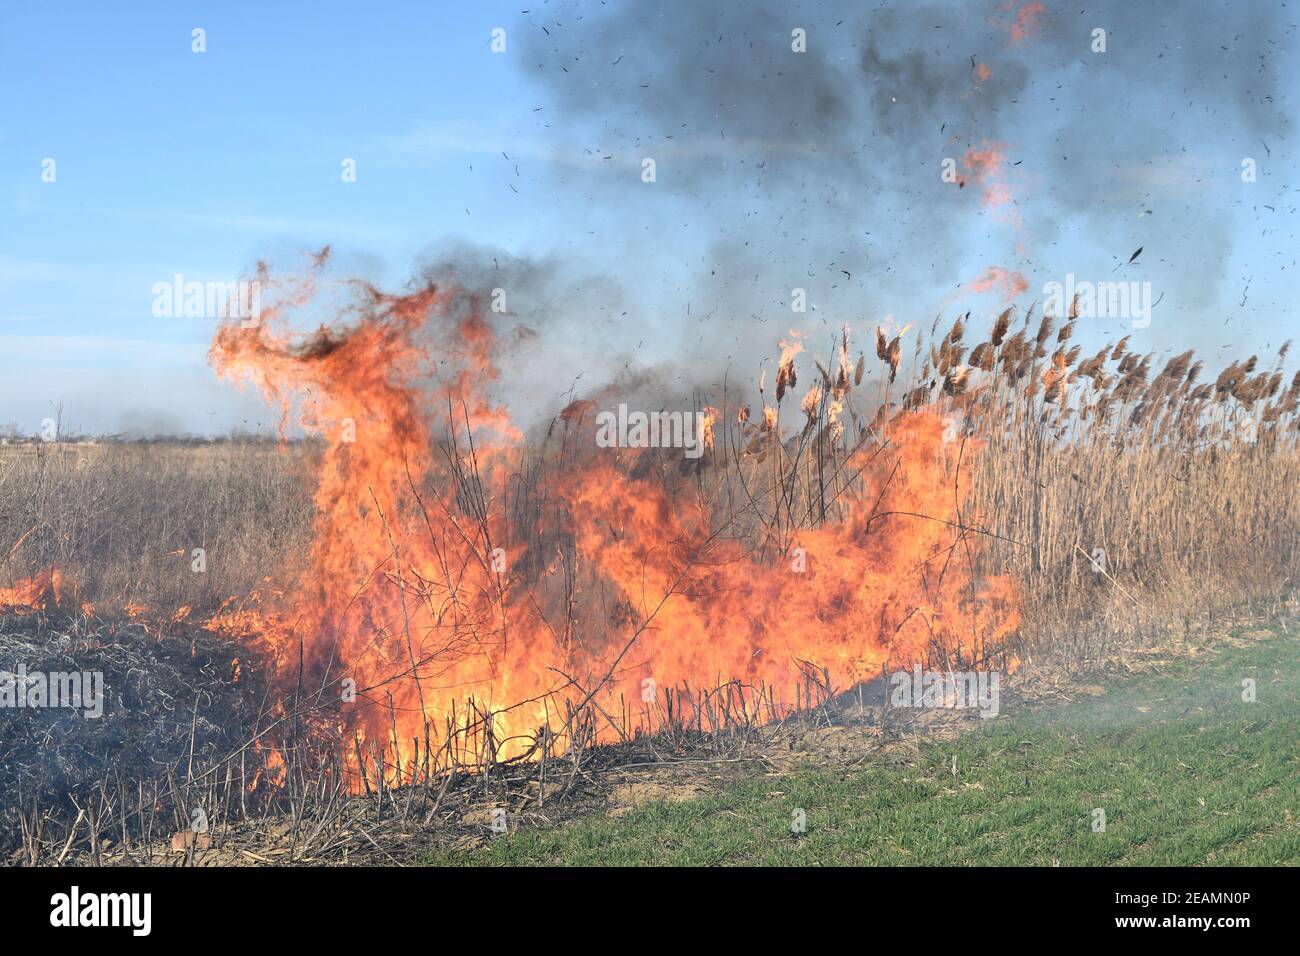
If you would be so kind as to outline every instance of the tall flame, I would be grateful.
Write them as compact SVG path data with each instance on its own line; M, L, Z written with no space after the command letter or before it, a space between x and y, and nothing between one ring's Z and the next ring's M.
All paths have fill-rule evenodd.
M339 718L349 731L411 759L480 714L497 756L530 753L542 727L559 734L566 708L594 705L605 717L596 739L613 740L623 732L615 715L654 706L658 687L709 688L733 680L766 687L771 699L793 706L811 674L834 691L940 652L978 661L1019 624L1011 584L973 573L980 540L959 532L975 446L946 440L945 423L933 409L898 414L881 434L844 453L838 478L823 492L836 519L798 525L757 519L769 502L740 515L722 508L702 473L723 481L729 439L722 438L696 467L647 450L597 448L574 405L556 418L561 440L526 440L499 399L501 349L473 294L432 285L398 297L359 283L348 326L297 334L289 316L315 295L313 279L296 285L251 328L232 322L219 329L209 356L221 375L253 383L280 411L323 439L310 569L267 618L225 617L212 625L244 633L276 660L285 683L343 702ZM784 451L774 425L743 424L709 409L708 426L749 445L741 453L779 469ZM782 342L781 384L793 386L796 345Z

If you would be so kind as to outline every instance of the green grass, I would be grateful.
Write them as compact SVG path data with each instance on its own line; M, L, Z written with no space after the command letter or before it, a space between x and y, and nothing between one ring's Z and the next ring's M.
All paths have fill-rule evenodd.
M595 814L553 829L526 829L429 860L438 865L718 865L1052 865L1247 865L1300 863L1300 640L1278 630L1274 637L1200 661L1179 660L1155 673L1111 683L1105 695L1068 704L1018 709L954 741L921 745L921 759L908 766L876 764L851 773L804 770L785 776L759 776L716 795L684 802L648 804L617 819ZM1257 702L1242 702L1242 681L1249 676L1257 683ZM806 813L806 833L791 833L792 814L799 807ZM1092 830L1094 807L1105 809L1105 832Z

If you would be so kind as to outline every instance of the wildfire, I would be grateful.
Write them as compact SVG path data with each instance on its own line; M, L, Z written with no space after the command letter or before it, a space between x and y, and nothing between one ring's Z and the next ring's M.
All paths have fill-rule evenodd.
M23 611L40 611L60 606L63 602L64 584L64 575L61 569L49 568L29 578L20 581L10 587L0 589L0 607Z
M317 520L309 571L268 617L245 611L222 614L211 626L245 637L277 660L285 676L335 701L348 732L397 752L399 765L476 722L497 757L531 752L540 729L562 735L566 709L591 705L605 716L596 739L615 740L623 732L609 715L656 708L659 687L711 688L731 679L764 688L788 709L813 671L836 691L940 651L974 661L994 649L1018 624L1015 596L1007 580L974 578L970 563L981 542L956 532L971 470L944 439L944 420L931 410L897 414L876 441L846 450L835 521L762 530L725 512L680 470L644 467L655 451L599 448L581 441L589 416L565 409L566 449L555 458L526 440L494 393L501 380L497 339L472 294L430 285L407 296L389 296L362 285L352 325L295 334L284 302L251 329L232 323L219 329L209 356L221 375L253 383L282 413L326 440L316 496ZM775 409L764 405L762 425L708 408L708 429L737 429L738 440L768 447L780 438ZM791 336L778 362L777 404L796 383L795 359L803 347ZM842 435L847 371L831 387L834 435ZM722 470L726 452L712 449L698 467ZM819 387L802 402L811 419L827 393Z

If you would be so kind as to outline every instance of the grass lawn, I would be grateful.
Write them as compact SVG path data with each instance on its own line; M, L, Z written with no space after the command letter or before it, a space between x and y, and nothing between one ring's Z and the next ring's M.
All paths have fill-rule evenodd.
M438 865L567 864L592 865L885 865L918 864L967 865L1244 865L1300 863L1300 639L1278 629L1272 637L1109 684L1104 695L1059 705L1016 708L957 740L921 745L921 758L904 765L873 760L852 773L815 770L755 778L724 792L685 802L648 804L616 819L597 814L548 830L526 829L496 838L482 846L439 855L428 861ZM1255 679L1257 701L1242 700L1244 678ZM805 833L791 832L796 809L805 813ZM1096 808L1105 810L1105 832L1093 831Z

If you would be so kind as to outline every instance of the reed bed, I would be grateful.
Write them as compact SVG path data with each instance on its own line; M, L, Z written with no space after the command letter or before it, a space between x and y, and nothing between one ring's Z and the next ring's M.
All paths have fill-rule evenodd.
M972 486L963 511L950 514L956 540L979 537L981 548L969 550L975 576L1010 575L1016 582L1023 612L1016 653L1088 663L1122 643L1195 626L1244 609L1277 607L1294 595L1300 536L1299 376L1284 372L1289 343L1267 364L1252 356L1210 373L1191 351L1161 359L1132 351L1129 337L1086 354L1074 341L1078 318L1037 315L1032 305L1021 318L1010 308L987 320L988 333L977 337L970 314L921 336L875 332L874 362L852 343L847 327L821 355L812 343L784 343L773 375L739 387L700 389L697 405L711 416L712 449L694 462L671 450L651 450L626 460L625 472L703 504L715 537L741 541L755 561L785 561L803 531L842 521L848 508L862 506L853 465L865 449L889 448L891 419L921 406L941 416ZM58 566L93 612L190 621L295 584L311 547L317 442L228 441L211 443L30 444L0 447L0 584ZM581 421L587 403L575 403L510 457L506 494L490 502L484 490L494 485L472 459L466 468L455 425L446 429L446 467L427 480L454 485L463 526L487 528L493 508L505 511L506 526L547 540L529 550L516 574L526 584L560 556L565 570L564 630L585 614L574 594L593 591L599 568L585 567L561 527L563 515L549 488L599 455ZM205 572L194 572L194 548L206 552Z
M837 523L863 502L854 463L890 445L897 416L924 408L944 421L944 441L972 490L943 517L953 528L952 555L971 563L973 576L1006 575L1015 581L1022 608L1021 626L1004 650L1018 660L1088 668L1124 645L1190 631L1240 613L1270 614L1293 600L1300 555L1300 377L1284 371L1289 343L1267 364L1253 356L1210 373L1191 351L1165 358L1132 352L1128 337L1088 355L1073 341L1079 319L1037 315L1032 307L1020 318L1011 308L989 319L987 336L975 336L969 314L905 347L905 335L876 331L873 363L843 330L821 355L808 344L784 344L770 381L699 390L697 405L711 419L712 447L699 461L661 449L626 458L626 472L702 504L714 537L741 541L752 561L784 561L807 530ZM149 618L161 639L218 610L294 587L311 546L318 444L206 443L15 444L0 449L0 577L12 582L56 566L76 588L63 610L78 606L83 622L114 613ZM423 741L330 739L328 752L279 736L281 788L261 797L257 813L285 813L328 846L346 792L362 794L379 809L433 820L450 793L493 792L493 781L526 781L538 806L576 789L602 759L598 728L611 726L638 755L672 752L734 757L762 724L778 724L794 710L813 714L849 688L831 686L811 665L795 700L778 700L771 688L720 679L715 688L663 687L654 702L601 707L591 693L554 702L562 727L539 727L527 752L502 760L492 730L497 715L471 699ZM513 573L527 583L556 561L566 570L556 603L565 609L558 640L580 619L590 626L598 569L582 564L563 528L561 506L546 490L598 453L582 426L585 406L574 405L509 457L508 494L494 499L455 422L446 427L446 466L427 480L448 483L465 528L480 526L485 540L493 508L504 511L507 525L547 537ZM320 720L320 701L300 688L257 719L325 740L339 728ZM247 784L213 768L231 767L229 753L179 784L173 767L166 812L183 819L189 789L224 781L223 807ZM76 823L51 823L44 843L75 845ZM23 851L34 860L50 850L28 836ZM193 548L205 549L206 570L193 568Z

